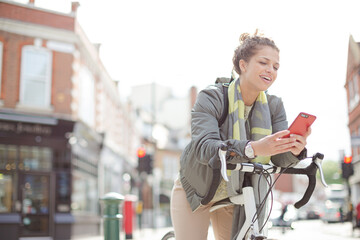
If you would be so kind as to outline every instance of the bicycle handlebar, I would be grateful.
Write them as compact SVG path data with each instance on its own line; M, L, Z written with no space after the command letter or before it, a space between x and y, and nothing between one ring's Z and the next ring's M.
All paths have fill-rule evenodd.
M258 174L262 173L265 171L270 174L279 173L294 174L307 175L309 182L306 190L302 198L293 205L298 209L306 204L309 200L312 195L315 188L316 182L316 173L318 168L323 186L327 187L324 177L321 165L324 155L320 153L317 153L312 156L312 163L305 168L293 168L295 167L288 168L284 168L271 165L267 164L251 163L226 164L226 158L225 160L226 152L226 147L222 146L219 150L219 155L221 162L221 173L225 181L228 181L226 170L238 170L244 172L250 172Z
M313 155L312 159L312 163L307 167L303 169L291 168L286 169L283 173L290 174L300 174L307 175L308 179L308 185L306 190L302 198L294 204L295 208L299 209L301 207L305 205L310 199L312 195L316 185L316 175L317 169L319 169L321 178L321 180L324 186L327 187L327 185L324 179L322 170L321 165L320 163L319 166L316 162L322 161L324 157L324 155L319 153L317 153Z

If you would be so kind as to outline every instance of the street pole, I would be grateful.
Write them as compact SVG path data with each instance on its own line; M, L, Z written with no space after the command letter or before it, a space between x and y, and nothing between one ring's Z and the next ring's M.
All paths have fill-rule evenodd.
M351 200L351 187L349 181L349 177L348 169L346 164L351 164L351 161L350 163L346 163L345 160L345 151L340 149L339 154L341 158L340 161L342 167L341 168L343 172L343 179L345 183L347 192L346 201L346 210L345 221L352 221L352 210L353 208Z
M153 177L152 187L153 197L153 225L155 229L159 226L157 224L159 205L159 193L160 181L159 176L158 169L154 167L156 162L156 157L157 147L156 140L153 136L154 127L156 123L156 104L157 106L156 97L156 84L157 83L153 82L151 88L151 100L152 114L151 133L151 137L153 144L154 147L153 152L153 173L152 171Z

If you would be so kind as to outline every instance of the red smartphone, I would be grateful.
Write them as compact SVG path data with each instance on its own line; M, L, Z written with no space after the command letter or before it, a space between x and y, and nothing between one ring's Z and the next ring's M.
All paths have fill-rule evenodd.
M310 127L315 120L316 118L316 116L307 113L301 112L299 114L294 121L290 126L288 129L290 132L290 134L284 137L289 137L291 133L292 134L295 134L303 136L306 132L308 128L309 127Z

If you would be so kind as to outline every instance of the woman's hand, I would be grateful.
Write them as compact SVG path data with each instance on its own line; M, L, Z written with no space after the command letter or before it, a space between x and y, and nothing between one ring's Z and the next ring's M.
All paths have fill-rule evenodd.
M311 129L310 126L304 136L293 134L290 135L290 138L294 138L296 141L294 142L294 146L292 147L290 151L296 156L298 156L305 147L307 143L307 138L311 133Z
M292 134L289 136L291 137L283 138L290 133L287 129L268 136L256 141L252 141L251 144L254 150L256 156L270 156L290 151L296 156L300 154L300 153L304 148L306 144L306 140L308 136L309 136L311 132L311 128L309 128L306 134L303 136Z

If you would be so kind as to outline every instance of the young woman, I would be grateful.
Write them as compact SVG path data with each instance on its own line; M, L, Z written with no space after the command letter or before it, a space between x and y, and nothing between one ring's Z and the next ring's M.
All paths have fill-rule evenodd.
M240 77L231 82L228 88L229 112L224 124L219 128L218 123L224 107L223 92L221 84L217 84L201 91L193 108L191 125L192 133L192 140L184 150L180 162L180 174L174 185L171 198L171 216L177 240L206 240L210 220L217 240L228 240L237 235L237 228L243 224L243 208L239 206L230 206L222 208L210 213L209 209L216 202L237 194L241 193L242 183L244 175L234 170L229 177L229 183L222 180L220 173L220 161L217 153L221 144L226 144L229 151L237 154L227 156L227 162L232 163L253 161L263 163L269 163L269 161L278 166L287 167L306 157L306 139L310 134L310 128L305 136L295 135L285 138L289 133L284 107L280 98L264 93L275 82L279 66L279 50L272 40L256 33L254 35L242 34L240 38L240 44L235 50L233 59L234 69ZM260 192L266 194L266 183L260 183ZM260 218L265 217L263 212ZM259 199L255 200L259 205Z

